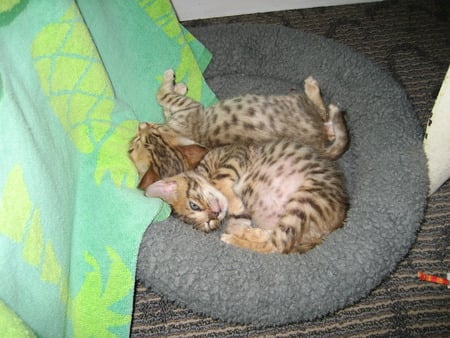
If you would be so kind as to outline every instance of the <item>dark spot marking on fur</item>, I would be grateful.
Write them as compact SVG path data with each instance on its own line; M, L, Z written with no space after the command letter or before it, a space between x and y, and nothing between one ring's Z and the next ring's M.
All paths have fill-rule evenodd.
M222 107L223 111L228 114L230 113L232 109L231 108L229 105L225 105L225 103Z
M278 175L282 174L282 173L284 170L284 165L282 164L280 164L277 169L277 173Z
M232 214L228 215L229 218L238 219L244 219L248 220L251 219L251 216L247 214Z
M264 173L262 174L260 174L258 178L258 180L264 183L270 182L268 181L270 180L269 176Z
M237 114L233 114L231 118L231 121L233 125L237 125L238 123L238 119L236 115Z
M307 219L307 215L306 214L302 209L297 207L297 208L290 209L285 212L287 214L292 215L296 217L302 221L303 222Z
M249 107L247 111L247 114L252 117L255 116L255 108L251 107Z
M218 174L214 176L213 179L214 180L221 180L227 178L231 177L230 176L229 174Z
M246 130L254 130L255 128L255 126L253 124L249 123L244 123L243 125Z
M269 121L271 126L273 127L275 123L275 119L273 115L271 115L273 114L269 115Z
M252 187L247 187L243 190L242 194L245 196L249 196L253 195L254 191Z

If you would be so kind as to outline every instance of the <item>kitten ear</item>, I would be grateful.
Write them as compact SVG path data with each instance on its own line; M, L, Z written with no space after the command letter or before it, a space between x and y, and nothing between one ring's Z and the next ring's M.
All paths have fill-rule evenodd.
M148 130L151 126L151 124L147 122L140 122L138 126L137 135L141 136L146 134L147 132L148 134Z
M139 132L140 131L147 129L147 128L149 125L149 123L145 122L140 122L138 128Z
M149 168L142 178L138 186L138 188L144 190L151 184L155 182L161 178L157 175L155 171L150 168Z
M201 161L208 151L208 149L198 144L189 144L191 145L186 145L178 146L179 151L181 152L188 164L190 170L191 169L195 169L199 163Z
M160 180L152 184L147 187L144 194L148 197L156 197L160 198L169 203L175 199L177 190L177 185L176 181Z

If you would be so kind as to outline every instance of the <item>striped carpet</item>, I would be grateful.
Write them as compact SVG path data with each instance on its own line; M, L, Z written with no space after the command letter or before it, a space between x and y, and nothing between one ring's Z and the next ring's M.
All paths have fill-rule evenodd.
M368 297L355 304L323 318L312 321L271 328L256 329L249 325L233 325L193 313L189 310L177 306L149 290L138 281L135 293L135 306L131 337L298 337L450 337L450 290L442 286L417 280L417 271L444 276L450 269L450 181L447 181L429 200L423 224L409 253L399 264L394 273L386 278ZM183 22L187 28L220 23L240 22L245 23L266 23L277 24L328 37L352 47L366 56L389 73L403 85L424 128L430 115L431 110L450 61L450 2L446 0L393 0L375 3L297 10Z

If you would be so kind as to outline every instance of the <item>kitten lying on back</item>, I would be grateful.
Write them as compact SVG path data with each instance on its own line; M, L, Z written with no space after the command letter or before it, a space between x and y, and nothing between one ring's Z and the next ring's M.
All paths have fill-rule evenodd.
M157 94L157 98L162 107L167 121L165 126L148 124L141 124L136 137L131 141L129 153L138 170L141 180L139 187L143 189L157 180L195 167L192 160L186 157L185 151L199 150L200 145L209 148L229 144L247 142L260 142L283 138L297 141L311 146L328 159L336 159L345 151L348 141L347 131L342 114L338 111L331 116L330 110L338 110L332 104L326 109L321 96L317 81L310 77L305 80L305 94L294 94L275 96L246 95L222 101L211 107L204 109L201 104L185 96L187 89L183 83L174 84L174 72L168 69L164 74L161 86ZM179 135L187 138L182 142L173 142ZM166 129L162 137L160 130ZM166 162L166 156L171 160Z
M226 243L263 253L282 253L305 252L321 242L326 235L343 224L347 207L347 195L342 176L335 163L318 154L312 147L288 140L278 140L249 145L237 144L215 148L206 154L195 170L188 171L156 182L147 187L145 195L162 198L171 205L175 215L185 222L200 230L207 232L218 228L224 219L226 223L225 234L220 238Z

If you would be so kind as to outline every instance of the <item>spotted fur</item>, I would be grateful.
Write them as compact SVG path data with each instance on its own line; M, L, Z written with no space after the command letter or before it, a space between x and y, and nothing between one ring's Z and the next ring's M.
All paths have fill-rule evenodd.
M343 224L347 207L347 196L343 178L335 162L325 158L310 146L287 140L278 140L250 145L236 144L215 148L206 154L195 170L188 171L156 182L146 189L146 196L160 197L170 203L175 214L185 222L193 225L198 229L206 232L216 229L222 220L226 222L225 232L221 238L225 243L264 253L282 253L305 252L322 242L325 236Z
M163 109L166 119L165 127L170 127L171 133L183 136L207 148L236 143L261 142L284 138L294 140L309 145L328 159L337 159L345 151L348 141L348 134L342 114L336 106L332 104L325 108L317 81L311 77L305 79L305 94L296 94L273 96L246 95L221 101L215 105L206 109L199 103L186 96L187 87L181 83L175 84L173 71L169 70L164 73L161 86L156 96ZM184 162L191 160L183 159L184 153L172 148L173 142L161 142L157 124L141 124L136 137L130 142L130 155L137 167L141 178L140 187L144 188L158 179L169 176L177 169L188 169Z

